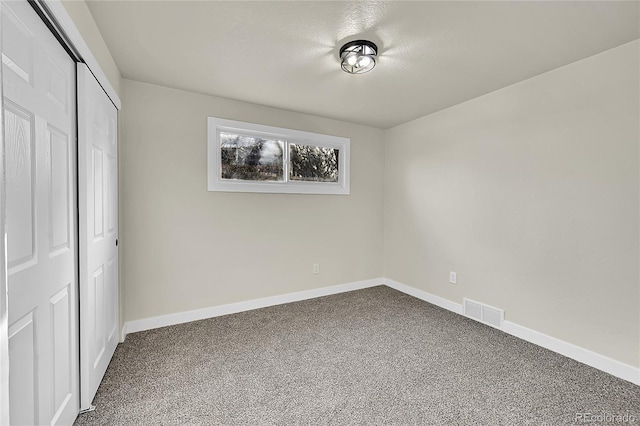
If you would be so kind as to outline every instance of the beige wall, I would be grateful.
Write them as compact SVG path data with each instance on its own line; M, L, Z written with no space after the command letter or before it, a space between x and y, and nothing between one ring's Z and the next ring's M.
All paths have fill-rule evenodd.
M466 297L505 309L506 319L634 366L640 366L639 221L639 44L636 41L386 131L385 226L385 276L459 303ZM448 284L449 270L458 272L458 285Z
M121 87L121 77L120 72L103 38L87 5L84 0L62 0L62 3L85 41L89 47L109 81L120 98L122 98Z
M123 137L120 145L121 201L124 207L122 225L125 316L127 321L373 278L382 277L383 177L383 132L377 129L271 108L146 84L125 79L122 115ZM207 192L207 119L212 116L351 138L351 196ZM312 263L320 263L321 274L312 275Z

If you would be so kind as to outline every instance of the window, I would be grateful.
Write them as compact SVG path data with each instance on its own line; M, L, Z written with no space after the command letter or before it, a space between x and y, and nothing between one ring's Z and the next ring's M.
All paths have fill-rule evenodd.
M349 154L350 140L345 138L209 117L208 122L208 191L287 193L332 194L349 194Z

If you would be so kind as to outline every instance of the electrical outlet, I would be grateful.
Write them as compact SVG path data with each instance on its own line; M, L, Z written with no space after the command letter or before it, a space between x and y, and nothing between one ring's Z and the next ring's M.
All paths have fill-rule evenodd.
M457 283L457 276L456 272L450 271L450 275L449 280L450 283L455 284Z
M313 274L319 274L320 272L320 265L318 264L313 264Z

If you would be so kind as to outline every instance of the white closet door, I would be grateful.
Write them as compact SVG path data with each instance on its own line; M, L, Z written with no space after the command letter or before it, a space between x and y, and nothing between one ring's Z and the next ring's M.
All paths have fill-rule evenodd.
M78 412L78 354L76 260L75 144L75 64L31 7L26 0L1 2L3 83L4 89L4 126L5 136L8 281L10 421L12 425L57 424L72 424Z
M81 410L89 408L119 340L118 267L117 236L118 232L117 125L117 110L85 64L78 64L78 151L80 226L80 282Z

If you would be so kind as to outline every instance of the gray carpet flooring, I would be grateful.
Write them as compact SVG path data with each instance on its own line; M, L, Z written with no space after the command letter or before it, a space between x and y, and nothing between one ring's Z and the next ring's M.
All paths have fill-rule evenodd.
M367 289L132 334L118 347L95 399L96 411L78 416L75 425L317 425L321 424L398 425L549 425L598 424L576 419L576 413L589 413L593 416L628 415L640 425L640 387L384 286Z

